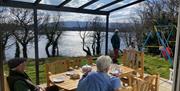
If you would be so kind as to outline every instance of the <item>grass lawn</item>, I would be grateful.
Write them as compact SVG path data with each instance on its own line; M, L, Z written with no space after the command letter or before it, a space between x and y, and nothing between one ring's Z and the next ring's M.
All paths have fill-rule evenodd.
M152 74L159 73L161 77L168 79L169 75L169 67L170 67L169 63L162 58L161 58L157 56L145 55L145 63L144 61L145 65L144 63L145 67L144 66L145 70L145 73ZM74 58L64 57L56 57L54 58L50 58L44 59L47 61L41 61L39 67L40 83L44 83L46 82L45 67L45 63L55 61L59 59L61 60L64 59L70 60L68 59L72 59ZM26 71L27 73L33 81L35 84L35 62L30 59L27 64L27 71ZM4 69L6 74L8 74L8 69L7 65L4 65ZM86 62L86 59L81 59L84 60L81 64L86 64L87 60Z

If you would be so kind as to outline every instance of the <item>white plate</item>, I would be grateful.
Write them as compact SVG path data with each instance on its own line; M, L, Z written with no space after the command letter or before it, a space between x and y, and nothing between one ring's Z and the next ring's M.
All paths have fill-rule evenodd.
M75 73L71 71L68 72L66 72L66 75L73 75Z
M59 77L57 78L53 78L53 82L57 83L64 82L64 78L63 77Z
M109 73L113 74L117 74L122 73L118 70L114 70Z

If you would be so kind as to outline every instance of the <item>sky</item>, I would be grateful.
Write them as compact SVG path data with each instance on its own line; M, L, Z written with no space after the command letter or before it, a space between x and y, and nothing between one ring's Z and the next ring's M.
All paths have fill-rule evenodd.
M140 6L140 4L136 4L136 5L131 6L111 13L110 16L110 22L129 22L129 18L133 16L136 16L136 11ZM97 16L95 15L86 14L72 13L62 12L61 14L64 21L86 21L90 18ZM115 0L100 0L95 3L85 8L86 9L95 9L111 2ZM89 1L91 0L73 0L71 1L67 4L64 6L75 7L79 7L84 4L88 2ZM123 0L123 1L113 5L107 8L101 10L110 10L121 6L131 2L132 2L137 0ZM39 3L42 4L59 5L61 3L66 0L43 0ZM16 1L33 2L36 0L16 0ZM47 12L53 15L54 14L56 13L54 12L50 11L52 12ZM102 17L104 19L106 18L103 16L99 16Z

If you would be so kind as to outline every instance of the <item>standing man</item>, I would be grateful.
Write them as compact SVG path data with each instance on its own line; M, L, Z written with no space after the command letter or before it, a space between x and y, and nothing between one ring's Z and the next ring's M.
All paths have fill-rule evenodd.
M120 46L120 39L118 35L119 30L117 29L115 29L115 32L111 39L112 47L113 45L114 54L113 59L113 63L117 63L118 53Z

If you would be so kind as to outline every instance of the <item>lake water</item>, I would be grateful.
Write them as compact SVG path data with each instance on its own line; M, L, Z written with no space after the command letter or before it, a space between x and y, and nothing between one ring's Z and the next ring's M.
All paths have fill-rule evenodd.
M59 51L60 55L65 56L75 57L78 56L85 56L86 54L82 49L82 45L80 35L79 37L79 32L77 31L67 31L66 32L65 31L61 37L63 37L58 41L60 41L59 46ZM45 36L41 36L39 40L39 57L42 58L46 58L47 56L45 50L45 46L47 42L47 40ZM6 54L6 59L9 59L14 57L15 53L15 45L8 47L5 52ZM28 46L28 51L27 49L28 55L29 58L34 58L35 53L34 52L34 43L30 43ZM110 40L113 34L114 33L109 33L108 40L109 40L108 45L108 50L112 50L112 46ZM105 40L104 38L104 42L103 42L101 50L102 54L106 53L105 52ZM119 49L124 49L125 47L124 40L123 42L121 38L121 48ZM14 38L11 38L8 43L9 44L13 43L14 42ZM21 48L21 58L22 56L22 46Z

